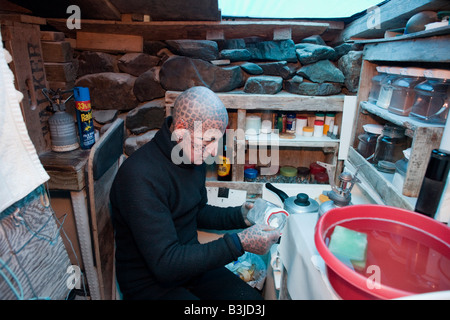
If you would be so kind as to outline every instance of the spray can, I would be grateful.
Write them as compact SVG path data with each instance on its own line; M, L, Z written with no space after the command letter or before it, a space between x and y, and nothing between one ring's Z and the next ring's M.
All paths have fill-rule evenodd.
M85 87L74 87L74 94L76 114L80 141L80 145L82 149L90 149L95 142L95 131L93 121L89 90L89 88Z

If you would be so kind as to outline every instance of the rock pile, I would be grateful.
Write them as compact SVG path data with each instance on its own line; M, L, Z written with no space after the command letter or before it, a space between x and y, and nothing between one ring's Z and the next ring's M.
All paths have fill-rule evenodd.
M129 136L125 144L125 151L129 155L147 140L152 138L156 129L160 128L165 116L164 95L167 90L183 91L193 86L205 86L216 92L226 92L239 89L248 94L276 94L282 90L299 95L323 96L343 93L352 94L357 92L362 55L362 51L359 51L350 44L343 44L334 48L326 45L320 36L311 36L296 44L291 40L262 41L255 37L243 39L219 40L179 40L153 41L144 43L144 52L119 55L101 52L80 52L78 56L78 77L74 85L89 87L95 120L103 125L106 110L116 110L111 120L118 116L124 117Z

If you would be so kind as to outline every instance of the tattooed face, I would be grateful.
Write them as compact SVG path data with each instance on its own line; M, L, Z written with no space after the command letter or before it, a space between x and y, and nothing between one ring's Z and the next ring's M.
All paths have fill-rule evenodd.
M218 147L218 143L226 128L228 123L228 116L227 111L222 102L214 92L205 87L192 87L179 95L174 104L173 118L174 128L178 135L182 136L183 150L184 154L189 158L190 163L201 164L209 155L216 156Z

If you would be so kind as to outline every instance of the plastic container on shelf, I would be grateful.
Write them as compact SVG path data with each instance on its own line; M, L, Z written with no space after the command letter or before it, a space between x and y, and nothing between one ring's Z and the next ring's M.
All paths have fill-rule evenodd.
M360 153L364 158L368 158L374 154L378 138L381 134L383 129L383 125L371 124L367 124L363 126L365 132L357 137L359 141L357 148L358 153Z
M447 119L450 100L450 70L436 69L427 69L424 73L426 80L420 83L415 86L415 99L409 116L417 120L429 123L438 124L445 124Z
M305 184L309 183L310 177L310 169L306 167L298 167L297 170L297 176L298 183Z
M323 135L324 125L324 121L320 120L315 120L314 123L314 131L313 136L316 137L322 137Z
M303 127L307 126L307 117L305 116L297 116L296 118L296 122L295 131L296 135L298 135L302 136L303 134Z
M303 126L303 136L307 137L311 137L313 136L314 128L309 126L305 126L304 128Z
M297 181L297 168L290 166L284 166L280 168L281 181L279 182L286 183L296 183Z
M400 74L402 68L398 67L388 67L387 70L387 76L382 79L380 83L381 84L379 96L376 105L384 109L386 109L389 107L393 91L393 87L392 84L395 80L399 78Z
M393 89L391 100L388 109L389 112L403 116L408 116L414 103L415 93L414 87L425 80L424 73L425 69L419 68L410 67L408 68L403 68L401 71L401 76L395 80L392 84L392 91Z
M380 171L390 173L395 173L395 162L403 158L403 152L406 148L406 137L404 133L405 129L404 128L389 124L386 124L383 129L382 134L378 137L373 159L376 168Z
M318 184L328 184L329 182L329 178L327 173L325 172L320 172L316 174L315 174L313 183Z
M374 76L371 80L372 85L370 91L368 99L368 103L369 102L373 104L376 104L377 101L379 96L381 86L381 82L387 75L386 70L387 72L387 67L385 66L377 66L376 68L378 72L378 74Z
M392 183L399 191L402 191L406 174L408 164L411 151L411 148L409 148L403 151L404 156L405 157L400 160L398 160L395 164L395 171Z
M247 182L255 182L256 179L258 175L258 170L253 168L249 168L244 170L244 180Z
M314 162L310 164L310 181L311 183L315 183L315 175L319 173L326 173L326 168L320 165L316 162Z

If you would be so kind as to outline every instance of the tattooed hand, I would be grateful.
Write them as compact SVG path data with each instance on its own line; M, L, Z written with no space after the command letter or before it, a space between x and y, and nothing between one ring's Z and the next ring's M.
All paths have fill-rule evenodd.
M241 242L242 247L246 251L260 255L266 254L270 249L273 244L276 243L280 236L279 231L268 226L259 224L255 224L237 234Z
M247 216L249 212L253 207L253 203L249 202L245 202L241 207L241 212L245 222L247 226L251 226L252 224L247 218Z

